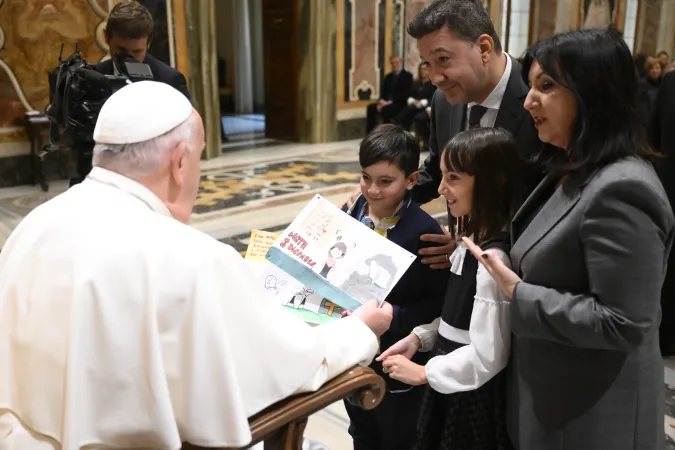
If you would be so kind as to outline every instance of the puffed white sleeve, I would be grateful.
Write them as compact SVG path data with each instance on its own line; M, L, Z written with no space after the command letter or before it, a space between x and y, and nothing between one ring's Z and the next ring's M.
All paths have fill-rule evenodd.
M437 331L440 325L441 317L435 319L432 323L418 326L413 329L412 333L416 335L419 339L421 344L419 351L422 352L429 352L433 347L436 341L438 331Z
M510 352L510 302L485 268L480 263L476 277L477 285L469 332L470 343L448 354L437 356L429 360L425 367L427 378L431 387L438 392L446 394L474 390L480 387L501 371L507 364ZM506 253L495 248L492 253L501 259L507 267L511 267L510 259Z

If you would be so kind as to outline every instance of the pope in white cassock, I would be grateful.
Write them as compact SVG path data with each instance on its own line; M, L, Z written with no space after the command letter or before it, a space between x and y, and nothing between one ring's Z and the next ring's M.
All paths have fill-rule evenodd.
M355 364L369 364L377 350L377 337L388 328L392 313L390 304L378 309L373 301L355 312L353 316L312 328L268 300L237 251L186 225L198 192L201 153L205 145L202 120L182 94L165 84L148 81L126 85L105 103L95 128L94 168L85 181L35 209L19 224L0 253L0 450L156 449L180 449L183 442L205 447L240 447L251 441L247 418L291 394L314 390Z

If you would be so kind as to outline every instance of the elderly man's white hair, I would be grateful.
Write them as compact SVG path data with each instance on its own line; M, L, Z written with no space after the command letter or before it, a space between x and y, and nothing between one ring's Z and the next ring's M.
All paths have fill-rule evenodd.
M157 137L142 142L126 144L96 144L93 151L93 166L101 167L121 174L131 178L145 178L155 173L163 165L173 149L183 142L187 145L189 151L194 151L192 139L197 123L196 115L192 114L186 120L171 130Z

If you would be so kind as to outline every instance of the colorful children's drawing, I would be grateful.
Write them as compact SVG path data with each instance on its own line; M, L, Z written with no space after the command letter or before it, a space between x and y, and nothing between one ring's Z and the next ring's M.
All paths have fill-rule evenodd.
M342 290L351 296L357 299L375 299L379 301L384 300L385 295L389 292L398 270L393 260L390 256L382 254L377 254L366 260L365 263L367 271L363 273L356 271L352 272L347 279L341 286Z
M273 300L277 301L293 314L297 316L304 321L311 324L320 324L340 318L344 310L306 287L263 257L275 241L279 238L279 234L257 230L253 230L251 236L245 259L251 266L259 278L261 284Z
M290 275L303 286L314 291L314 295L350 311L373 298L382 302L412 263L417 257L357 221L317 194L270 248L266 256L268 260Z

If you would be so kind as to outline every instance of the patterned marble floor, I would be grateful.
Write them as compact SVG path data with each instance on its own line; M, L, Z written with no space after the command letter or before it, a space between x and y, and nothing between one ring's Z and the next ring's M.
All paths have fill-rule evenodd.
M336 204L342 202L354 188L359 179L358 140L316 145L302 144L287 144L265 140L247 145L243 142L224 144L223 157L203 162L200 190L191 225L242 252L246 249L251 229L282 230L315 194L319 193ZM27 186L0 189L0 248L19 221L32 209L66 189L67 182L54 182L46 194L37 187ZM306 434L322 442L332 450L351 449L351 441L346 431L348 420L341 402L311 417ZM675 357L665 361L665 372L668 388L666 398L666 431L669 450L675 450ZM446 225L445 205L439 200L424 206L425 210Z

